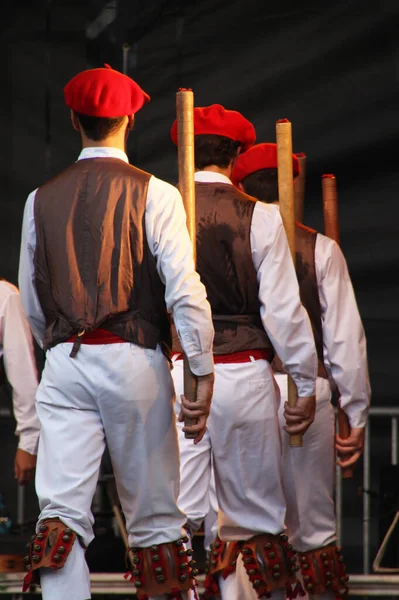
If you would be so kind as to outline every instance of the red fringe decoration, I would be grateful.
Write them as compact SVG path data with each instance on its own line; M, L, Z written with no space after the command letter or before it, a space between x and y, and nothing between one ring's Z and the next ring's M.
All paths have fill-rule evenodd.
M25 592L29 589L32 581L32 571L29 571L24 578L23 582L23 586L22 591Z
M203 598L206 600L218 600L220 597L220 590L218 585L214 577L213 576L208 574L204 582L205 593L204 594Z
M303 588L300 582L298 580L295 585L289 584L286 585L286 596L288 600L293 600L299 597L297 596L302 597L306 596L306 593Z

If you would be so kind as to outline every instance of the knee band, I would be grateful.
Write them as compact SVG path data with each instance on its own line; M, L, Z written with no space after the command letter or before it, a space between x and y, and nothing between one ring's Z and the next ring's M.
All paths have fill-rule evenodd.
M139 600L146 600L150 597L166 594L168 599L182 600L182 591L192 590L196 597L195 584L196 586L195 575L199 572L195 567L195 561L191 558L193 553L191 549L185 549L184 545L188 540L187 536L176 541L154 545L147 548L131 548L133 566L129 572L125 575L125 579L129 579L136 587Z
M206 593L205 598L216 599L220 597L220 591L218 585L218 576L225 578L235 571L238 555L242 555L244 567L258 598L268 598L274 590L286 588L287 598L295 598L303 591L295 573L299 570L296 559L296 553L288 542L288 538L283 534L276 535L268 534L260 534L246 541L224 542L218 538L212 544L209 563L208 574L206 581Z
M346 573L346 568L341 550L334 542L324 547L299 554L299 562L306 591L311 594L319 594L331 591L335 593L336 600L344 600L348 594L348 585L349 577Z
M29 544L29 552L24 559L27 574L24 579L23 591L40 584L39 568L62 569L77 537L77 534L63 524L61 520L57 518L43 520L39 523L37 534L33 535Z

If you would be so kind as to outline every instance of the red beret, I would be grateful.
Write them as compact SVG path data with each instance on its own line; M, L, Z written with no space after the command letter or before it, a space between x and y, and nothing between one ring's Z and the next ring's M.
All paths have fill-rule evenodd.
M274 169L278 167L277 162L277 144L273 143L262 143L254 146L243 155L240 155L237 160L233 169L232 176L232 181L236 184L241 182L249 175L257 171L265 169ZM293 163L293 176L294 178L298 176L300 171L299 162L295 154L292 155Z
M138 112L150 98L131 78L105 65L105 68L97 68L81 72L68 82L64 89L65 102L68 107L79 113L90 116L111 118L129 115Z
M194 109L194 135L205 134L212 134L227 137L242 144L242 153L249 149L255 142L256 136L254 126L240 113L236 111L227 110L222 106L218 104L214 104L206 107L198 107ZM177 121L175 120L171 129L171 138L175 145L177 145Z

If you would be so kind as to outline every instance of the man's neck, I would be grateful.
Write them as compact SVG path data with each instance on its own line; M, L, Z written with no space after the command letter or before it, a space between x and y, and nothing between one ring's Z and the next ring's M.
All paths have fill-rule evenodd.
M92 140L86 137L87 136L82 136L82 148L104 147L108 147L117 148L123 152L127 152L126 151L125 139L118 136L111 136L103 140L99 141Z
M84 139L86 140L82 140L82 148L118 148L118 150L122 150L122 152L126 152L126 148L124 143L122 144L117 140L109 138L105 140L101 140L101 142L97 142L88 138Z
M218 173L223 175L231 179L231 168L230 166L226 168L221 168L217 166L213 165L210 165L200 170L203 171L208 171ZM199 172L199 169L195 170Z

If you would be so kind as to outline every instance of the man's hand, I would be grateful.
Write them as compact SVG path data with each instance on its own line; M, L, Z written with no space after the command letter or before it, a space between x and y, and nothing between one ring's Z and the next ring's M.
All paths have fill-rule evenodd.
M335 444L337 453L340 458L337 462L342 469L353 466L358 460L363 452L365 433L365 428L352 428L349 437L345 439L341 438L336 434L336 444Z
M199 443L205 434L207 419L209 415L213 391L214 379L214 373L196 377L197 383L196 402L189 402L183 394L181 397L181 401L182 405L178 421L183 422L186 416L187 417L198 420L195 425L183 427L183 432L193 434L195 435L194 444Z
M18 481L21 486L26 484L29 481L34 479L36 464L36 455L32 455L22 449L18 449L16 453L14 465L14 471L15 477Z
M299 397L295 406L291 407L285 401L284 410L284 415L287 425L283 427L288 434L304 434L314 420L316 408L316 403L315 396L311 397Z

